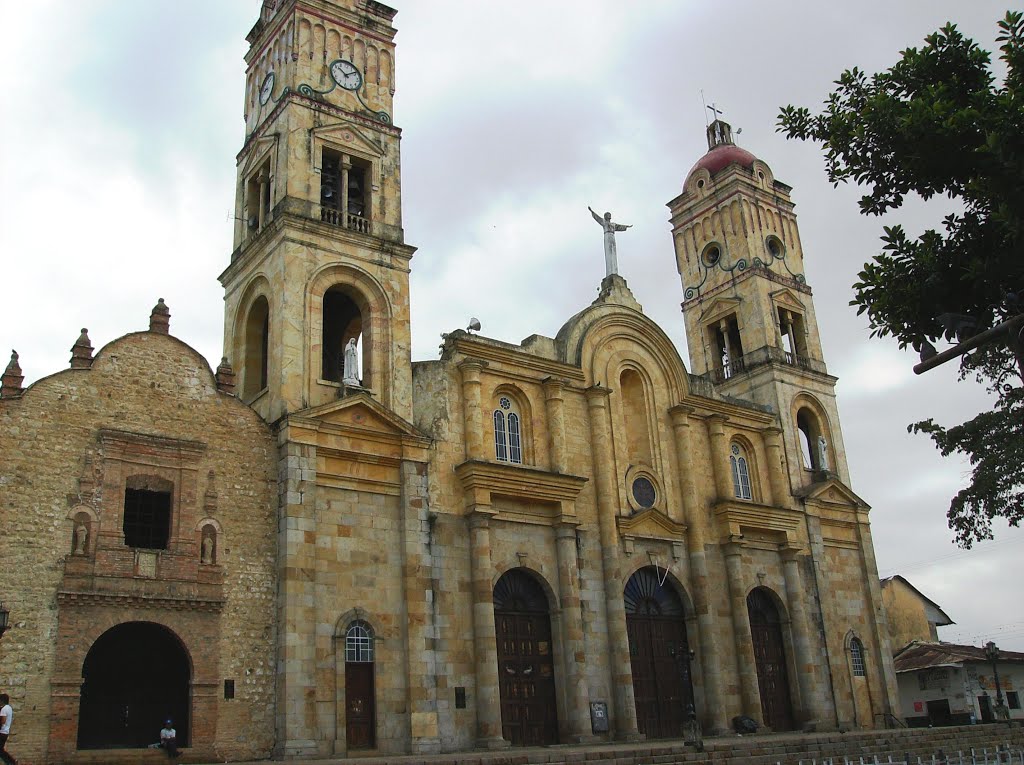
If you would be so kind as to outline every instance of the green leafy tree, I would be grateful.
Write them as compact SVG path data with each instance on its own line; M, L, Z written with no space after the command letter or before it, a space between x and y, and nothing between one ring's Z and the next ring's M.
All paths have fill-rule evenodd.
M911 192L927 200L937 195L957 200L962 211L946 216L940 230L928 230L913 239L899 225L883 227L882 250L861 270L851 305L867 315L872 336L890 336L928 355L934 353L934 342L962 340L1020 315L1024 307L1024 26L1021 12L1010 12L998 23L1000 51L1006 74L999 80L994 73L990 54L949 24L925 38L923 47L906 49L894 67L870 76L856 68L843 72L819 115L792 105L781 108L778 129L788 137L822 143L829 180L836 184L853 181L868 191L858 202L863 215L878 215L900 208ZM1024 393L1021 388L1024 365L1021 338L1015 330L961 358L960 379L973 375L996 395L994 409L949 429L931 419L911 425L907 430L929 434L943 455L962 453L973 466L971 485L953 497L947 517L958 544L969 549L975 541L992 538L992 519L1002 517L1016 527L1024 517Z

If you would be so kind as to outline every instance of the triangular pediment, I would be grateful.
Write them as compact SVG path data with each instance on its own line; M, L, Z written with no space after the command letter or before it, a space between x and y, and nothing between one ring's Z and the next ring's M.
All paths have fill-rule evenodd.
M430 440L427 436L413 425L379 403L367 393L349 394L340 400L309 409L294 416L314 420L324 425L331 425L343 428L416 439Z
M276 140L275 136L263 136L255 141L246 156L245 165L242 172L242 176L247 176L257 167L262 163L274 147Z
M869 510L869 505L834 475L826 475L826 477L808 486L793 492L798 496L803 498L807 501L822 505L841 506L851 507L860 510Z
M719 297L712 301L706 307L701 315L701 321L705 324L716 321L730 314L737 312L742 301L738 298L730 297Z
M682 538L687 528L686 525L674 521L657 509L648 509L627 517L620 516L617 520L620 535L643 539L678 541Z
M776 305L802 314L806 312L806 308L803 302L799 298L796 293L789 289L781 289L771 293L770 297Z
M380 143L358 126L351 122L341 121L335 124L319 127L314 130L315 137L332 148L345 152L349 152L371 158L377 159L383 156L383 148Z

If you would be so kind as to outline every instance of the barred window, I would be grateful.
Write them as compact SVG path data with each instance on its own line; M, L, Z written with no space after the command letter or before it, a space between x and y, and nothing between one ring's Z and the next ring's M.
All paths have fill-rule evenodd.
M128 547L148 549L167 549L170 535L171 511L171 492L127 488L125 492L123 524L125 543Z
M866 676L863 643L857 638L853 638L850 643L850 651L853 676L862 677Z
M374 659L374 650L372 629L364 622L355 622L348 629L346 635L345 658L346 662L361 663L372 663Z

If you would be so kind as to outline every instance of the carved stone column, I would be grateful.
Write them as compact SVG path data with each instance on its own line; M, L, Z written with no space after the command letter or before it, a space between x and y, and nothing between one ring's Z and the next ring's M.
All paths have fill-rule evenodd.
M759 724L763 723L756 669L746 596L742 575L742 546L735 542L730 542L723 547L726 563L727 576L733 622L737 674L740 681L740 694L743 714L755 719Z
M342 154L340 166L340 182L341 208L338 224L348 229L349 225L348 213L349 205L349 177L352 165L350 156L347 154Z
M502 738L502 728L493 599L491 547L489 524L491 511L480 509L473 512L468 518L470 541L475 668L477 726L477 745L484 748L495 749L509 746L509 742Z
M567 473L563 403L564 381L548 377L544 382L544 386L550 459L552 472L561 473Z
M772 504L781 507L788 507L791 493L783 460L782 435L781 429L774 428L764 430L768 464L769 479L772 498Z
M580 604L579 579L576 545L576 527L574 523L563 523L555 528L558 571L559 598L561 606L562 643L564 650L566 706L569 714L569 732L573 742L578 743L592 738L589 711L589 696L585 673L585 655L584 634Z
M618 535L615 522L617 498L608 406L609 390L595 385L586 391L597 498L607 624L609 639L609 662L612 680L616 734L618 738L628 740L639 739L623 598L623 583L618 551Z
M485 362L475 359L466 359L458 365L462 376L462 391L464 422L464 440L466 452L466 459L484 459L481 390L481 383L480 376L482 369L486 366Z
M712 457L712 463L718 500L723 501L734 498L734 491L728 449L728 440L725 434L724 424L728 421L728 417L716 413L705 418L710 438Z
M266 215L265 211L269 208L269 195L270 191L269 184L269 176L265 173L260 173L257 179L259 186L259 208L257 213L258 229L262 230L266 223Z
M714 635L714 621L709 600L709 575L705 548L706 540L706 526L703 508L699 507L693 469L693 455L689 417L694 412L691 407L677 406L670 410L678 457L677 473L681 481L684 521L688 527L687 539L690 564L690 579L698 625L700 657L698 665L702 674L705 702L703 713L707 725L714 731L727 730L727 721L723 701L721 657Z
M819 669L812 655L810 635L805 608L805 593L799 569L799 562L797 556L799 548L783 545L780 549L787 596L787 606L790 616L797 674L801 699L801 709L798 714L806 729L813 730L815 722L814 687L814 678L819 676Z

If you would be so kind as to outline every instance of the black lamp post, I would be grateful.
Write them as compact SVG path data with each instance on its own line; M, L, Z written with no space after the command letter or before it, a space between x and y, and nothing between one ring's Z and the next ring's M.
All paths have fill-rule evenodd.
M9 620L10 610L0 601L0 638L5 633L9 626Z
M984 645L985 656L991 662L996 686L996 700L998 708L1003 706L1003 699L997 667L996 663L1000 654L1000 650L993 641L989 641Z

